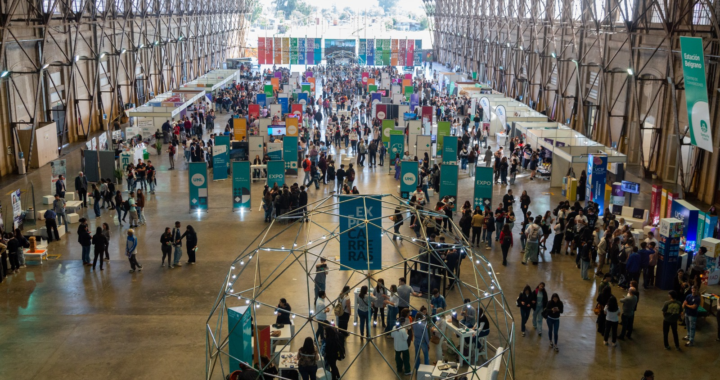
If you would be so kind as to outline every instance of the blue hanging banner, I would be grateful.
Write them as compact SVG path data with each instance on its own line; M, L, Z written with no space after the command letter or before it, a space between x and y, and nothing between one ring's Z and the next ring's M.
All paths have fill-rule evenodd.
M441 199L446 196L450 196L453 200L454 206L457 199L458 175L458 165L451 165L443 164L440 169L440 175L439 198Z
M243 209L247 210L251 210L251 192L250 161L236 161L232 163L232 181L233 203L233 210Z
M298 102L298 103L303 105L307 104L308 100L308 94L304 92L297 94ZM304 113L304 110L303 111Z
M282 115L289 113L289 99L287 98L280 98L278 99L280 106L281 104L281 111Z
M208 185L207 164L203 162L188 163L189 193L189 197L190 211L199 211L208 209Z
M213 180L222 180L227 179L229 166L229 142L230 144L229 136L215 136L215 144L212 149L213 155Z
M443 165L457 165L457 160L458 155L457 148L458 138L455 136L443 136L442 159Z
M266 97L268 97L264 94L262 94L258 93L257 95L256 93L256 104L258 104L261 108L266 106Z
M483 212L487 209L492 210L493 180L493 167L476 167L474 190L474 196L473 209L478 206L480 207Z
M411 193L417 189L418 183L418 173L419 163L416 161L401 161L401 175L400 194L403 199L409 199Z
M276 184L281 188L285 183L285 161L269 161L267 164L267 170L268 174L267 181L268 186L272 187Z
M586 190L587 199L592 201L598 205L598 215L603 217L605 208L605 193L607 170L607 156L603 155L598 155L588 154L588 160Z
M340 270L381 270L382 258L382 229L378 226L382 225L382 217L381 200L379 196L367 196L339 195L340 225Z
M298 136L285 136L283 142L283 154L285 165L285 175L298 175Z
M378 92L373 92L371 95L371 103L374 104L378 103L377 104L381 103L382 99L382 94Z
M404 157L405 148L404 150L405 135L396 135L390 134L389 150L388 148L389 157L394 158L397 153L400 157Z

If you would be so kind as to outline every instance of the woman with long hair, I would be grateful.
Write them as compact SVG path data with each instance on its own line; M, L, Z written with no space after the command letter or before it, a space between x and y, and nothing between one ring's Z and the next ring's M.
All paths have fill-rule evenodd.
M107 240L103 233L103 227L97 227L95 236L93 234L92 242L94 245L94 258L92 268L94 270L98 261L98 257L100 260L100 270L103 270L103 257L102 257L107 245Z
M500 240L503 259L502 265L507 266L507 257L509 250L513 245L513 238L510 226L509 224L505 224L502 229L499 239ZM524 323L523 326L524 329Z
M535 309L536 301L536 295L531 289L529 285L526 285L523 290L518 297L517 301L517 305L520 309L521 315L521 330L523 338L526 334L526 329L525 325L530 316L530 312Z
M616 347L617 333L617 329L619 321L619 306L616 297L610 295L607 304L601 312L605 314L604 345L608 346L608 338L612 332L612 347ZM608 287L604 289L610 289Z
M299 350L296 358L298 362L298 369L303 380L316 380L317 367L317 363L320 359L318 351L315 346L311 337L306 337L302 347Z
M563 312L563 304L559 297L558 293L553 293L550 300L547 304L545 310L547 314L546 318L549 331L550 348L554 348L557 353L559 350L558 343L558 336L559 328L560 316Z
M197 235L194 229L191 225L186 226L186 230L181 237L181 240L187 237L186 243L187 249L188 260L187 264L195 265L196 259L196 253L198 240Z
M375 299L372 303L373 321L373 325L377 327L378 312L380 315L380 321L383 328L386 327L385 317L384 302L387 295L387 289L385 286L384 280L381 278L377 280L377 284L375 288Z
M325 334L325 338L323 342L323 356L326 362L326 366L330 371L332 375L332 380L336 380L340 379L340 372L337 366L337 360L344 358L344 349L342 341L338 331L334 326L327 326L324 328Z
M369 289L366 285L362 286L358 296L357 313L359 318L360 330L361 341L363 340L362 336L364 335L370 338L370 329L368 324L369 320L369 315L371 304L377 299L368 293Z
M533 312L532 323L534 328L538 331L538 335L541 336L542 334L542 312L546 307L549 300L545 286L545 282L540 282L538 286L534 289L536 303Z

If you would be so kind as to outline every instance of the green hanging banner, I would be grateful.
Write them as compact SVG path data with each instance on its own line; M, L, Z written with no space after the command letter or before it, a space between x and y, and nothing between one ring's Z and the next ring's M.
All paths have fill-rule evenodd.
M713 143L711 130L707 88L706 83L706 74L704 62L704 51L702 38L696 37L680 37L681 51L685 84L685 94L691 140L691 144L713 153Z
M273 85L271 84L266 84L264 87L264 92L267 97L273 97L274 95L273 89Z
M251 178L250 161L234 161L232 164L232 172L233 210L245 209L249 211L251 208Z
M442 155L443 149L444 136L450 136L451 123L446 121L438 121L436 141L437 150L436 155Z

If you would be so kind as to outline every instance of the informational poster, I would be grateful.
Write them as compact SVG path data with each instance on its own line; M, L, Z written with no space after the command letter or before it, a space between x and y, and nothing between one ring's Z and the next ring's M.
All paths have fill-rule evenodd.
M274 97L273 86L272 84L267 84L265 85L264 86L264 93L266 97ZM259 99L258 98L258 103L261 103Z
M690 37L680 36L682 62L685 90L685 94L691 141L691 144L713 153L713 143L711 130L707 88L706 83L706 73L704 61L704 49L702 37Z
M299 128L298 129L299 123L298 118L291 117L287 117L285 121L286 125L286 136L293 136L297 137L298 136Z
M267 155L269 156L270 160L274 160L281 161L282 159L283 142L276 142L274 143L268 143L267 146Z
M306 39L306 63L307 65L311 65L315 64L314 57L314 45L315 39L311 38L307 38L309 39Z
M264 153L263 149L264 139L262 136L249 136L249 161L254 162L255 159L258 158L261 160L263 159Z
M247 120L243 117L233 118L233 125L234 139L238 141L242 141L247 135Z
M66 175L67 168L65 159L60 159L50 162L51 172L51 189L50 194L56 194L56 183L61 175L65 177ZM67 191L67 179L65 182L66 189Z
M251 210L251 178L250 161L235 161L232 165L233 210L237 210L242 209L247 210Z
M387 146L390 141L390 137L395 126L395 124L394 120L385 120L384 117L384 112L382 111L378 111L378 114L382 112L383 113L382 128L382 142ZM380 118L379 115L378 118Z
M220 135L215 137L215 144L213 147L213 180L220 180L227 179L229 166L229 151L230 141L229 136L224 136Z
M106 133L102 133L102 134L98 136L98 146L99 150L108 150L109 148L107 141L107 135Z
M285 174L297 176L298 174L298 136L286 136L283 141L283 154L285 165Z
M322 55L322 38L315 38L314 49L314 60L315 64L320 64L323 58Z
M208 185L207 164L203 162L192 162L188 164L189 192L189 199L190 211L206 211L208 208Z
M432 159L433 154L432 153L432 136L428 135L420 135L416 137L416 152L415 154L419 159L424 160L425 154L427 153L428 158Z
M451 123L447 121L439 121L437 124L437 134L436 138L437 150L437 154L442 156L444 139L445 136L450 136Z
M382 269L382 225L382 203L380 197L367 196L339 195L339 207L342 218L340 218L340 270L377 270Z
M274 39L269 37L268 36L265 40L265 64L271 65L274 64L274 51L273 47L274 43ZM277 64L281 64L278 61Z
M23 220L22 214L21 195L21 190L18 190L11 192L11 204L13 212L13 229L21 228Z
M268 171L267 185L273 188L276 183L281 188L285 183L285 162L280 160L275 160L267 162L267 173Z
M418 185L418 173L419 163L416 161L401 161L401 177L400 194L401 198L405 199L409 199L412 192L415 191Z
M401 134L391 134L390 137L388 151L389 156L393 160L397 153L402 158L404 154L405 150L405 136ZM395 168L391 164L390 168Z
M250 116L255 119L258 119L260 116L260 105L258 104L250 104L248 108L249 116Z
M258 64L263 65L261 64L265 64L265 37L259 37L258 40Z
M297 95L299 105L301 105L301 108L308 103L308 93L306 92L302 92L298 94Z
M603 155L596 155L590 154L588 157L586 192L587 199L592 201L597 204L597 207L599 216L603 216L605 208L605 191L607 172L607 156Z
M282 115L289 113L289 99L286 97L280 97L278 100L279 103L281 107L281 111Z
M483 212L487 209L492 210L493 180L493 167L476 167L474 190L474 197L473 208L479 206Z
M368 39L367 42L367 61L366 65L368 66L372 66L376 64L375 59L375 40L373 39Z
M439 198L442 199L446 196L449 196L456 207L457 199L458 177L458 165L442 165L440 169L440 181Z
M262 326L257 326L257 330L266 331L266 334L258 333L257 336L253 336L252 311L252 307L248 306L240 306L227 309L228 337L228 342L229 364L234 368L238 368L241 362L248 363L252 362L254 353L253 349L260 351L260 355L271 355L270 350L270 328L262 329ZM256 344L253 348L252 341L255 338ZM267 335L267 341L264 341L264 335Z
M448 164L453 165L457 165L457 159L458 155L457 148L458 138L455 136L443 136L442 164L444 165Z

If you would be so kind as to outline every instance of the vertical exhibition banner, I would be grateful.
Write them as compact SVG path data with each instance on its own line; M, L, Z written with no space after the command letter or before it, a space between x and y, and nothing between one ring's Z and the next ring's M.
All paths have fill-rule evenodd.
M405 199L409 199L412 192L415 191L418 185L418 177L417 179L419 163L416 161L401 161L401 181L400 192L401 198Z
M66 177L66 171L67 171L66 163L66 159L61 159L50 162L51 172L51 190L49 194L56 194L56 183L59 179L60 175ZM68 190L68 183L66 178L65 183L66 190Z
M273 38L269 37L265 39L265 64L273 65L273 60L274 56L273 43Z
M238 117L233 119L233 131L235 140L240 141L247 135L247 121L245 118Z
M403 157L405 150L404 144L405 140L405 136L401 134L402 135L391 134L390 136L388 152L389 152L389 157L393 160L396 154L399 154L401 158ZM391 164L391 168L393 167Z
M414 87L412 86L407 86L404 88L405 100L409 102L411 99L411 95L413 95Z
M296 122L302 123L303 105L303 103L299 104L292 104L290 113L295 116L295 118ZM288 121L286 118L286 126ZM307 94L303 94L301 95L305 95Z
M599 216L603 216L605 208L605 193L607 170L607 156L603 155L588 154L588 159L586 193L587 199L592 201L597 204Z
M385 116L383 111L377 110L377 118L382 119L382 142L387 146L390 141L390 137L394 128L395 124L394 120L385 120L384 118ZM380 113L383 113L382 118L380 117Z
M281 106L281 109L282 115L289 113L289 99L286 97L282 97L278 99L278 100Z
M392 39L391 42L391 52L390 65L393 66L398 66L398 49L399 51L398 42L400 42L396 39Z
M384 40L379 39L375 39L375 55L374 57L375 65L381 66L384 65L383 58L383 52Z
M345 195L339 195L339 210L342 217L340 221L340 258L341 270L377 270L382 269L382 231L381 227L382 221L382 206L380 197Z
M277 37L275 38L274 39L274 63L278 65L282 63L282 39L283 38Z
M265 64L265 37L259 37L258 40L258 64L263 65L261 64Z
M442 162L443 165L457 165L457 159L458 155L457 148L458 138L455 136L444 136L443 139Z
M658 225L660 220L661 206L661 201L662 185L652 185L651 197L650 216L650 221L651 225Z
M367 86L368 82L369 74L368 72L363 72L362 74L361 72L362 84L365 86Z
M280 160L274 160L267 163L267 173L268 171L267 184L268 186L272 187L276 184L281 188L285 183L285 162Z
M437 152L438 155L442 155L443 150L444 136L450 136L451 123L446 121L439 121L437 124L437 134L436 138Z
M506 123L506 117L507 115L505 106L501 105L498 105L495 110L495 112L498 118L503 129L503 134L507 128Z
M711 131L707 89L706 84L706 74L704 62L704 54L702 37L684 37L680 37L683 72L685 83L685 95L691 140L691 144L713 153L713 143Z
M298 62L298 56L297 58L298 50L298 39L296 38L290 38L290 64L297 64Z
M23 221L22 212L21 197L22 191L20 189L11 192L11 204L13 212L13 228L16 229L21 228ZM47 232L50 233L50 231Z
M271 161L272 160L282 161L283 146L283 142L277 142L273 143L270 143L266 144L267 148L267 154ZM282 124L277 127L282 128Z
M489 121L490 113L490 103L488 98L486 97L481 97L479 103L483 110L483 121Z
M232 164L232 176L233 198L233 210L244 209L249 211L251 208L251 178L250 161L234 161Z
M493 180L493 167L476 167L474 191L474 197L473 208L479 206L484 211L488 209L492 210Z
M406 39L402 39L398 41L399 45L398 50L398 65L401 66L405 66L406 50Z
M257 95L256 93L256 102L258 106L258 115L260 111L260 107L265 107L267 104L267 95L264 93L260 94L259 92ZM270 87L270 90L272 90L272 87Z
M313 65L314 63L314 43L315 39L313 38L310 38L306 39L306 54L305 52L306 60L306 64L309 65Z
M274 96L273 85L271 84L268 84L264 85L264 95L267 97L272 97ZM260 103L259 99L258 98L258 103Z
M360 61L360 65L366 65L367 57L367 40L365 39L359 39L359 46L358 53Z
M457 199L458 177L458 165L442 165L440 169L440 175L439 198L442 199L446 196L453 198L453 202L456 206Z
M307 78L307 82L310 83L312 93L315 93L316 83L316 78L312 77L308 77L310 78Z
M213 153L213 180L222 180L227 179L228 174L229 156L229 151L228 147L229 143L229 136L215 136L215 144L212 149Z
M305 45L306 39L304 38L299 38L298 41L298 64L303 65L305 65L306 50Z
M296 95L298 95L298 103L301 105L303 105L307 104L308 100L308 93L304 92L302 92Z
M315 38L314 47L314 58L315 64L320 64L322 60L322 39L320 38Z
M285 175L298 175L298 136L285 136L283 143L283 156L285 164Z
M431 161L433 155L432 150L432 136L428 135L418 135L416 138L416 155L419 159L424 160L425 154L426 152Z
M303 93L310 94L311 92L311 84L308 82L303 82L301 85L301 90Z
M415 66L417 63L414 62L414 40L407 40L407 45L406 62L406 66Z
M206 211L208 208L208 187L207 164L203 162L192 162L188 164L189 192L189 199L190 211Z
M412 93L410 97L410 111L414 113L415 107L419 106L419 94Z
M284 37L283 39L282 37L282 64L287 65L289 64L290 60L290 40L288 37Z
M260 105L258 104L251 104L247 107L249 107L248 111L249 115L250 116L255 119L258 119L260 115Z
M367 42L367 66L372 66L376 64L375 61L375 40L373 39L368 39Z

